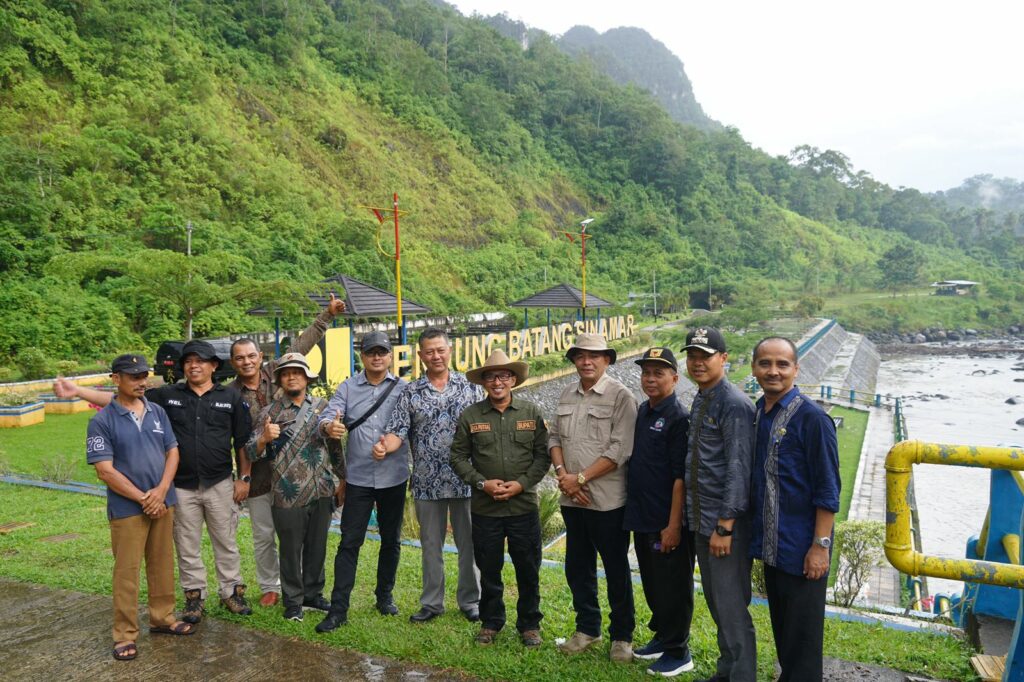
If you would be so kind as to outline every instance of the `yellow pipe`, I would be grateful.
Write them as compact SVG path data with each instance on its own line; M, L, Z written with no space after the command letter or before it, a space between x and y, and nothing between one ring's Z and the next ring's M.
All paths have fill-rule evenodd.
M1008 556L1011 563L1019 565L1021 563L1020 558L1020 536L1017 534L1005 534L1002 539L1002 545Z
M968 559L950 559L925 555L913 549L911 534L911 512L908 500L913 465L923 463L1014 470L1024 470L1024 450L1016 448L932 444L915 441L904 441L893 446L886 458L886 483L887 493L885 554L890 563L904 574L915 576L921 575L1019 588L1024 588L1024 566Z

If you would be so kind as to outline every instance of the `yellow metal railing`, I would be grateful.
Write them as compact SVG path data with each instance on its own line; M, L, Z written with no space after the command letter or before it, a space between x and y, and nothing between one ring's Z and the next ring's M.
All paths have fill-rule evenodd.
M921 575L1019 588L1024 588L1024 566L971 559L952 559L929 556L914 550L911 534L911 514L909 489L913 465L925 463L930 464L978 467L993 469L1024 470L1024 449L1018 448L931 444L917 441L903 441L895 445L889 452L886 459L886 475L887 496L885 553L890 563L903 573L915 576Z

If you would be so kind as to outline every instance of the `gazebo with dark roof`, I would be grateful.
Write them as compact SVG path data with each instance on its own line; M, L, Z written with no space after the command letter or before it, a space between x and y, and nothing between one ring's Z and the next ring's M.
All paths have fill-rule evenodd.
M575 287L562 283L532 295L509 304L510 307L533 308L548 308L548 325L550 325L550 308L575 309L583 309L583 294L581 290ZM598 308L598 319L600 319L600 308L612 307L616 305L588 292L587 297L586 308ZM526 325L528 328L528 309L524 312Z

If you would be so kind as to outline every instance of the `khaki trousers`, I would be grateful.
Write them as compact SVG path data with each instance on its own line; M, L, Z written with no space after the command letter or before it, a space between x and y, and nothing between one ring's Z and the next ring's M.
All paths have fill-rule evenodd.
M210 487L201 486L195 490L176 488L178 502L174 528L174 541L177 552L180 582L184 590L201 590L203 597L207 596L207 572L202 560L202 528L205 521L213 549L220 596L226 598L232 595L235 586L242 583L237 536L239 509L233 500L234 483L229 477Z
M111 544L114 557L113 582L113 638L115 642L136 641L139 633L138 614L139 579L142 559L145 557L150 623L152 627L172 625L175 621L175 591L172 537L175 510L172 506L166 515L156 520L143 514L110 520Z

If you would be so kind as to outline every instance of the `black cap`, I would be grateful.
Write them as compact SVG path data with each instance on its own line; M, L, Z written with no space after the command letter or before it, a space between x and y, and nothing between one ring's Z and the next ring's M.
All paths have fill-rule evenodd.
M361 352L366 352L374 348L381 348L389 352L393 349L389 337L385 332L379 331L371 331L366 333L361 337L360 348Z
M711 327L698 327L686 335L686 344L681 350L685 351L692 348L701 350L710 354L714 354L720 352L725 353L727 350L724 338L718 330Z
M185 359L188 355L195 354L202 360L216 362L219 368L221 361L214 348L209 342L197 339L193 339L185 343L182 348L179 363L183 369Z
M646 362L665 364L671 367L674 371L678 371L678 364L671 350L665 347L653 347L646 350L640 359L635 360L635 363L642 366Z
M123 354L114 359L111 366L111 373L136 375L137 374L147 373L152 370L143 355L127 354Z

